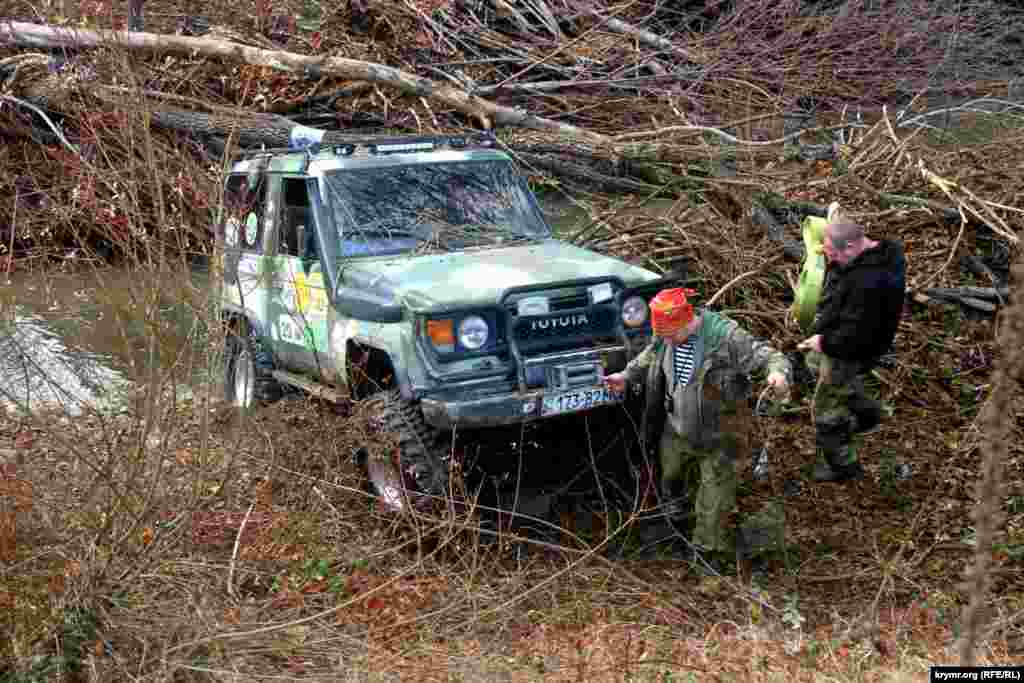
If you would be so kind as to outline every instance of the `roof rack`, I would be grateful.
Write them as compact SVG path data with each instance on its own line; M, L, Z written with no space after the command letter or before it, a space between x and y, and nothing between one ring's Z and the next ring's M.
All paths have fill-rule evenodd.
M234 162L283 154L293 154L306 153L307 163L311 156L323 152L332 151L335 156L351 156L360 148L370 155L379 155L433 151L446 149L492 148L498 144L493 132L485 131L461 135L407 136L380 136L356 137L326 143L320 142L301 147L285 147L250 149L239 152L233 158Z
M279 148L271 148L249 149L237 152L232 158L232 161L239 161L251 159L264 156L272 156L277 154L294 153L301 151L286 147Z

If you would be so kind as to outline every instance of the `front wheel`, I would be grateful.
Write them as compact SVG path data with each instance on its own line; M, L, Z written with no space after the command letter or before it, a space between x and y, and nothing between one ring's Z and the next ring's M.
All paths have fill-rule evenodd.
M426 423L417 403L403 399L398 389L381 391L369 399L373 404L376 421L381 431L391 433L397 438L399 471L410 479L417 491L431 496L445 496L449 481L448 462L440 431Z
M241 338L229 332L226 342L225 400L237 409L247 412L255 408L259 401L273 401L281 396L280 386L271 375L273 364L251 336Z

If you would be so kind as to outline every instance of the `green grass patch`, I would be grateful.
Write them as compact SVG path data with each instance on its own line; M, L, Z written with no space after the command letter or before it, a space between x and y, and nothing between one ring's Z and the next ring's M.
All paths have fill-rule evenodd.
M1024 116L1020 113L1004 112L994 113L972 112L967 116L962 113L952 112L948 121L941 115L928 117L928 123L935 127L928 130L925 135L928 142L937 145L956 145L967 146L991 143L1008 134L1024 131Z

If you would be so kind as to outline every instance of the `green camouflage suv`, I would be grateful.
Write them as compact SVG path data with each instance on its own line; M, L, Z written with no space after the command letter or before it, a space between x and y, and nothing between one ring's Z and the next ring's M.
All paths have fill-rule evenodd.
M491 136L365 139L337 144L247 153L234 164L227 179L219 237L224 241L222 314L228 326L226 398L241 409L279 397L284 387L294 387L332 401L375 397L382 401L382 425L399 436L399 469L408 484L423 493L443 494L449 477L445 431L495 427L593 409L625 400L603 388L602 375L621 369L650 339L647 302L667 282L652 272L561 241L554 236L528 186Z

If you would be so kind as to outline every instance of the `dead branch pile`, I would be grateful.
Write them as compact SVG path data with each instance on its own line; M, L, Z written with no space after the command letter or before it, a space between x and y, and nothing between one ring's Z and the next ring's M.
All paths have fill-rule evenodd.
M203 251L218 198L219 158L225 147L280 142L299 123L336 131L436 132L493 126L536 187L570 195L592 218L573 240L663 270L681 258L698 259L711 284L718 286L783 251L791 260L801 258L798 219L837 199L874 232L901 235L911 259L931 265L911 282L919 300L955 301L985 311L1002 301L1008 260L1021 224L1020 136L994 134L993 127L1017 126L1024 118L1011 80L992 78L1015 61L1002 32L1010 10L996 3L889 3L871 12L848 3L834 13L797 2L750 2L697 13L655 2L593 8L565 0L458 2L452 0L350 1L329 10L256 4L252 19L213 5L196 17L185 5L145 16L136 2L132 33L123 32L128 17L119 6L83 3L63 24L0 23L0 133L5 140L0 188L0 241L7 252L46 253L57 245L102 244L128 249L159 244L186 251ZM673 201L670 211L628 211L607 193ZM943 145L952 130L980 129L978 144ZM978 279L964 284L948 267L955 263L977 271ZM955 29L959 38L955 51L939 37Z

